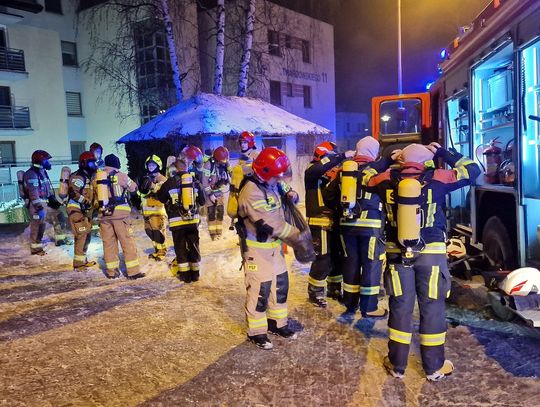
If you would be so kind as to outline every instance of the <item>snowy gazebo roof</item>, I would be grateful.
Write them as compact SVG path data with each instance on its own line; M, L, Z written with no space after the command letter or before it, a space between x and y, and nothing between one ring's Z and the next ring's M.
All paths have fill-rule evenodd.
M170 136L180 136L226 134L236 135L244 131L249 131L259 135L285 135L304 134L325 135L330 134L330 130L292 114L271 104L261 100L244 97L228 96L220 96L212 94L200 93L187 100L180 103L150 121L139 128L132 131L121 138L116 142L123 143L164 139Z

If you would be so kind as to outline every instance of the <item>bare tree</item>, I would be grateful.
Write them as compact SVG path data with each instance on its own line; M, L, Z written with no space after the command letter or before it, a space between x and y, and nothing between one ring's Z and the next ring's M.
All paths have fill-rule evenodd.
M174 85L175 83L176 97L178 102L181 102L183 99L183 94L180 70L178 63L176 48L173 29L172 22L169 10L168 0L160 0L161 4L161 9L167 37L169 56L172 70Z
M246 30L244 39L244 43L239 76L237 96L245 96L247 91L249 66L251 57L251 53L253 41L254 24L256 7L256 0L250 0L248 9L246 13Z
M225 45L225 0L217 0L217 31L216 54L216 58L214 78L214 83L213 92L218 95L222 94L223 78L223 69Z

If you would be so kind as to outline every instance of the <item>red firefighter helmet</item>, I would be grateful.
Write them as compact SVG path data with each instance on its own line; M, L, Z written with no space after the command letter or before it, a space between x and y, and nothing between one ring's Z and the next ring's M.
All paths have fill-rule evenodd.
M47 152L43 150L37 150L32 153L31 159L32 163L33 164L42 165L44 161L49 160L53 157Z
M252 169L257 176L264 181L268 181L274 177L280 177L288 172L290 165L290 161L284 152L275 147L269 147L264 149L263 149L254 161L252 165Z
M225 163L229 161L229 152L227 148L223 146L218 146L213 152L213 157L216 162L221 163Z
M89 169L94 170L95 168L96 159L94 153L90 151L86 151L82 153L81 154L79 158L79 168L84 169ZM90 162L94 162L94 166L91 165Z
M333 152L337 148L336 144L330 141L324 141L316 146L314 153L313 160L315 161L319 161L322 157L330 152Z
M185 147L182 151L182 152L188 160L198 163L202 162L203 158L203 154L200 148L196 146L190 145Z
M248 148L254 148L255 146L255 137L253 133L246 131L244 131L239 135L238 140L239 144L242 141L246 141L248 144Z

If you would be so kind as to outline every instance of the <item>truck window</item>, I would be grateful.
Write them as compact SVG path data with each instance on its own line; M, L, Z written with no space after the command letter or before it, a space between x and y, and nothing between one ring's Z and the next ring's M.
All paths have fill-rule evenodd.
M422 127L421 118L422 104L420 99L405 99L403 100L392 100L382 102L380 106L380 130L383 135L388 134L397 134L420 133Z
M514 138L515 96L513 81L514 74L513 53L513 44L508 44L492 56L473 69L473 140L472 151L477 161L482 164L484 172L484 183L491 184L514 186L514 181L500 176L500 166L505 159L512 159L512 153Z

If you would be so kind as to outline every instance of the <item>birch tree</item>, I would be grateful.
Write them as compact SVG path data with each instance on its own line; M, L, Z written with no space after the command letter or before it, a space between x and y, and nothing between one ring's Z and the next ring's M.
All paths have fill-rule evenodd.
M239 78L237 95L242 97L246 95L248 83L248 77L252 46L253 42L254 23L256 6L256 0L249 0L249 7L246 13L246 26L240 70Z
M222 91L223 81L223 65L224 61L225 41L225 0L217 0L217 26L216 49L215 67L214 80L214 85L213 90L214 94L221 95Z
M169 10L168 0L160 0L161 4L161 8L163 19L164 24L167 36L168 48L173 78L173 81L175 85L176 97L178 103L183 100L183 94L181 78L177 55L173 29L172 21Z

